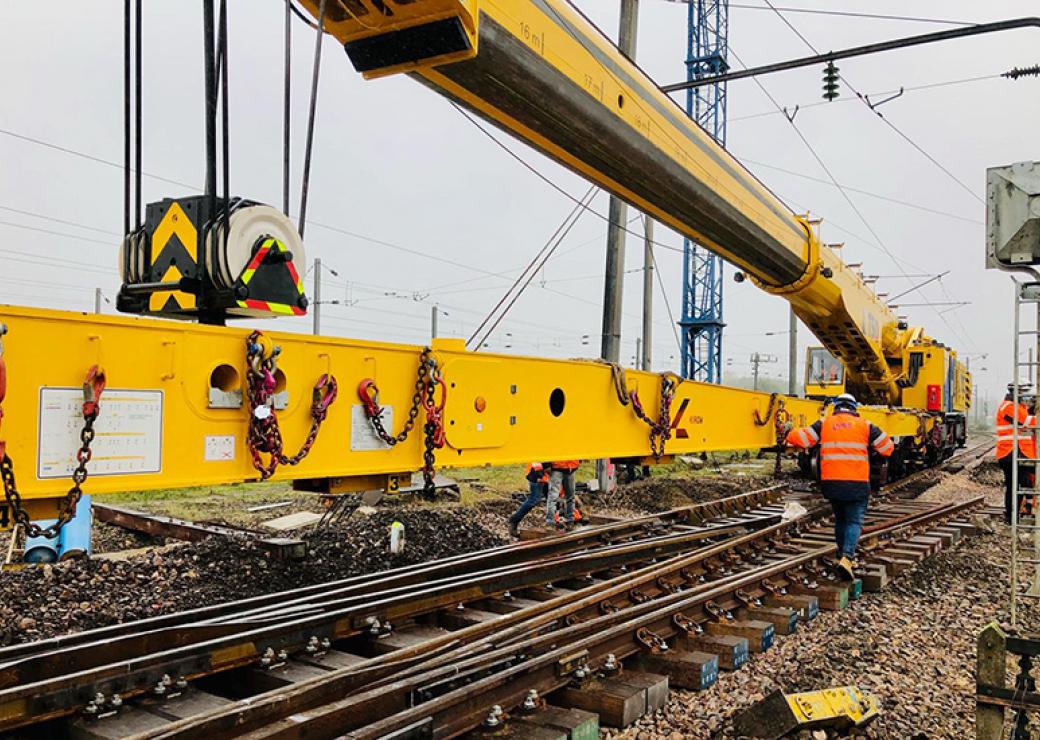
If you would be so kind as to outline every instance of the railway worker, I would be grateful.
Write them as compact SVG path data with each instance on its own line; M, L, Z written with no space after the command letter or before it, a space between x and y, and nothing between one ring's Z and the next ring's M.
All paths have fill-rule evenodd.
M514 538L518 537L518 526L529 511L538 505L542 499L546 497L548 492L550 463L534 462L526 464L525 477L529 484L529 493L518 509L509 519L509 534Z
M549 483L546 517L547 524L550 528L555 527L569 528L573 526L576 521L575 516L575 472L580 464L580 460L552 461ZM563 509L562 522L558 524L556 514L562 488L565 497Z
M1036 442L1032 432L1036 426L1036 418L1020 399L1016 410L1014 398L1015 387L1013 383L1008 385L1008 392L996 412L997 440L995 454L1004 476L1005 489L1004 504L1004 517L1006 523L1011 524L1013 499L1012 488L1012 469L1016 416L1018 423L1018 450L1019 458L1036 459ZM1034 486L1035 468L1021 461L1018 466L1018 476L1020 488L1030 488ZM1022 499L1020 513L1032 513L1032 499ZM1019 399L1029 386L1019 386Z
M819 446L819 467L822 493L831 503L835 520L835 538L839 557L838 570L843 577L850 580L854 579L854 555L867 509L870 491L869 449L884 457L890 456L894 450L894 443L884 431L860 417L857 411L858 403L852 395L846 393L835 398L833 413L810 426L792 430L787 437L787 444L804 449Z

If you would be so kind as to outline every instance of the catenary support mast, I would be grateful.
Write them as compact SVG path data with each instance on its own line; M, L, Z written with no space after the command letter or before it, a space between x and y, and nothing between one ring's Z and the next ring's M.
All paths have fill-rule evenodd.
M681 322L682 332L682 375L713 383L721 383L723 320L722 284L723 263L721 258L689 239L684 239L683 304ZM728 0L690 0L688 11L687 78L691 80L728 71ZM686 111L719 145L726 146L726 82L688 90L686 98Z

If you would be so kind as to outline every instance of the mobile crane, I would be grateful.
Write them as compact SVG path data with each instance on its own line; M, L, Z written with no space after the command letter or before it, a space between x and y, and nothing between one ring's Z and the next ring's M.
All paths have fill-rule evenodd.
M299 488L323 492L394 490L420 466L428 486L435 468L523 462L531 459L615 457L655 461L674 454L775 446L787 421L805 425L825 412L825 398L849 390L871 405L862 412L899 442L896 466L933 461L964 442L971 379L953 351L901 322L849 266L821 242L809 218L795 215L733 157L713 141L567 0L301 0L300 5L343 45L353 66L368 79L404 73L525 141L615 195L725 257L758 287L787 300L824 346L811 351L805 399L699 383L597 363L469 353L460 339L434 339L430 348L210 326L229 318L303 314L308 306L297 267L305 263L302 238L278 209L248 201L190 195L149 205L144 223L123 239L119 307L125 313L198 320L199 324L2 306L0 319L6 326L6 455L0 442L6 500L0 507L0 527L31 519L67 521L86 474L94 491L140 490L268 479L292 479ZM284 449L306 439L294 456ZM838 359L840 374L824 372ZM5 390L0 361L0 403Z

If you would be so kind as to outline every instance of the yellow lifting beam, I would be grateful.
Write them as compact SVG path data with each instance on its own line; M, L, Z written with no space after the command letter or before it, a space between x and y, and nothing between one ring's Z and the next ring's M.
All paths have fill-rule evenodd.
M9 330L4 340L8 384L1 433L16 471L19 491L34 519L53 518L60 498L68 491L82 424L83 382L90 367L99 366L107 382L100 404L85 492L100 493L211 485L259 480L247 442L251 414L246 379L248 330L0 305L0 320ZM614 457L644 458L651 454L650 427L618 399L620 383L636 394L649 420L659 419L663 377L634 370L622 372L598 362L531 358L465 351L462 340L444 339L433 342L431 353L442 381L444 444L434 451L437 469L517 463L538 460ZM271 479L297 481L302 488L324 491L388 489L423 466L425 410L418 411L415 431L402 443L389 447L374 433L357 390L364 380L376 383L388 433L398 435L412 406L423 347L271 331L262 340L268 354L274 345L281 348L273 378L273 404L287 455L300 448L312 427L313 388L328 374L338 381L339 397L329 408L311 451L297 466L279 465ZM796 426L813 422L823 412L820 402L687 381L676 385L668 416L665 455L770 447L777 442L776 409L781 408ZM894 437L918 435L932 419L907 411L866 407L862 414ZM0 508L0 524L10 525L9 512Z

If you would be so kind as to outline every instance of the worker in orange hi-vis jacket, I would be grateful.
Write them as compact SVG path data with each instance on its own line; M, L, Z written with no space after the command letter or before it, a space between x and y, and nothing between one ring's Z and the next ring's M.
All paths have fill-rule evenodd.
M1019 402L1016 409L1014 396L1015 390L1014 384L1009 384L1007 394L997 410L995 419L997 438L995 454L1003 473L1005 486L1004 513L1005 522L1010 525L1012 517L1012 482L1013 454L1015 443L1017 417L1017 429L1019 463L1018 468L1018 480L1020 488L1033 488L1035 483L1034 467L1022 460L1035 460L1037 455L1034 431L1037 425L1036 417L1021 400L1028 390L1028 386L1019 386ZM1031 513L1034 497L1024 497L1020 503L1019 514Z
M547 524L550 528L555 527L569 528L573 526L576 521L575 516L575 472L580 464L580 460L552 461L550 474L546 518ZM565 497L562 522L557 522L556 514L562 488Z
M534 508L548 494L550 463L533 462L526 465L525 472L525 477L529 485L529 494L518 509L509 519L509 527L510 535L514 538L518 538L518 527L520 523L530 510Z
M839 558L838 569L842 576L851 581L854 577L854 555L867 509L870 492L870 474L869 453L872 448L880 456L889 457L894 450L894 444L888 434L857 414L857 400L850 394L842 394L835 399L833 413L810 426L792 430L787 437L787 445L805 449L819 446L819 462L822 494L831 502L835 520L835 537Z

